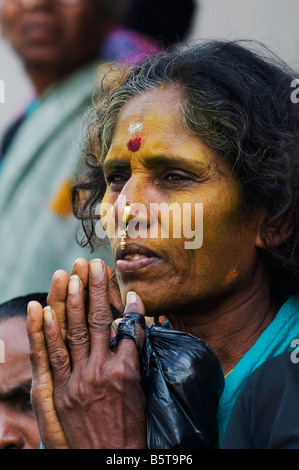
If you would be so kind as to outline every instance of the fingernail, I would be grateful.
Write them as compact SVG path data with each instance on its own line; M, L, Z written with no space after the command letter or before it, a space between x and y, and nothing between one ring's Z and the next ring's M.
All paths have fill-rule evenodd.
M27 315L31 314L30 313L30 301L27 305Z
M72 266L72 271L74 271L74 269L77 263L77 260L75 260Z
M77 258L74 262L72 268L72 270L74 270L77 264L77 263L80 259L81 258Z
M112 325L112 327L117 334L118 326L118 322L114 321L113 320L111 327Z
M70 294L74 294L78 292L80 287L80 279L77 275L74 275L70 276L68 287L68 290Z
M92 274L97 275L101 274L104 268L104 266L102 260L97 258L90 261L90 269L92 273Z
M44 321L47 323L52 323L54 319L51 307L49 306L45 306L43 310L44 314Z
M133 291L129 291L126 296L126 305L128 305L136 302L137 300L137 296L135 292Z

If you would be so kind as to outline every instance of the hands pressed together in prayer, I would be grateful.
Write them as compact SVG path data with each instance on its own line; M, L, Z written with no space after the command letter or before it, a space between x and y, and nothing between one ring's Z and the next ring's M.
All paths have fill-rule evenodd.
M30 344L30 354L33 370L32 401L39 425L43 446L50 449L73 448L89 449L146 448L146 404L140 381L140 369L138 349L131 339L122 339L115 350L111 351L109 347L109 341L115 334L111 306L118 311L120 317L134 311L145 314L143 303L138 295L129 293L127 305L123 306L113 273L101 260L94 259L89 263L81 257L74 264L71 277L64 271L55 271L48 297L48 305L44 310L38 302L29 302L27 326ZM142 328L136 323L135 330L141 347L144 336Z

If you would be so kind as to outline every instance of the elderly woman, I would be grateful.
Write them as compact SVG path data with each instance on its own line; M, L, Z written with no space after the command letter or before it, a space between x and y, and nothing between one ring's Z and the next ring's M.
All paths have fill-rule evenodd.
M203 340L212 348L220 362L225 376L225 387L219 407L219 431L221 444L236 398L252 372L268 359L289 350L291 341L298 336L299 304L296 296L298 288L298 154L285 148L299 128L298 110L290 98L294 72L263 48L259 54L239 43L223 41L208 41L179 51L158 54L142 65L129 70L122 85L111 92L95 114L90 141L97 135L100 151L95 157L87 152L88 173L86 181L75 189L75 208L84 223L87 239L92 241L97 232L96 223L99 201L114 208L116 225L121 224L124 211L138 202L148 209L135 215L139 227L134 233L123 229L110 237L121 301L110 270L97 258L89 264L82 259L76 260L71 277L64 271L55 272L46 310L34 302L29 304L28 327L34 376L33 399L45 447L126 448L144 448L146 441L146 404L140 383L139 358L135 344L126 338L120 341L116 352L109 349L112 321L111 303L125 315L134 311L150 317L166 316L172 329L187 332ZM151 204L190 205L188 224L200 231L195 204L202 203L203 240L198 247L186 245L185 219L181 218L182 237L174 236L173 229L165 238L162 216L151 217ZM136 333L142 346L143 330L136 324ZM178 225L174 215L170 222L170 230Z

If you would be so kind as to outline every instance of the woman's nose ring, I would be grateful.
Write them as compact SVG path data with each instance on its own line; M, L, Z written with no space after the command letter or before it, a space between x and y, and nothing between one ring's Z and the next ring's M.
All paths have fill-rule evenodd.
M125 225L126 223L126 228L121 230L120 233L121 239L120 243L120 247L121 249L125 249L126 245L126 239L128 228L128 224L131 218L132 218L131 209L130 205L128 204L124 207L122 220Z

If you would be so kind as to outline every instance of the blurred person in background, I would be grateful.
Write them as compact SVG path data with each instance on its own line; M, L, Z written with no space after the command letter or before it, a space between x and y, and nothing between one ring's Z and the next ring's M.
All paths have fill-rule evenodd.
M21 60L35 90L36 96L4 134L0 151L0 256L1 260L0 281L0 302L33 291L45 291L49 289L53 272L60 266L70 273L74 258L82 256L89 258L89 253L81 250L76 240L76 223L72 213L70 194L76 172L80 172L81 143L83 132L82 116L91 103L93 91L107 70L107 61L132 62L186 38L195 12L195 0L159 1L149 0L0 0L0 21L2 33ZM99 249L98 255L109 265L112 261L108 244ZM14 282L7 282L13 276Z
M108 31L116 24L121 13L120 5L123 0L2 0L0 14L2 34L20 58L36 92L36 97L18 120L10 128L4 137L2 147L2 162L0 176L0 257L1 261L0 280L0 302L33 291L47 291L51 280L53 270L61 264L69 271L75 258L83 254L76 240L76 224L72 215L70 193L73 182L73 176L79 166L81 152L82 116L85 110L91 103L93 91L105 72L105 68L99 56L99 47ZM100 251L103 258L110 264L110 249L104 246ZM7 278L15 280L7 282Z
M0 305L0 338L4 345L4 362L0 364L0 449L34 449L39 448L40 442L40 435L36 418L32 407L30 395L32 376L32 370L29 355L29 344L26 327L27 307L28 302L34 299L38 298L42 305L46 306L47 293L37 293L24 296L10 300Z

